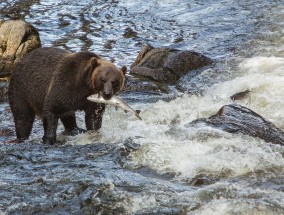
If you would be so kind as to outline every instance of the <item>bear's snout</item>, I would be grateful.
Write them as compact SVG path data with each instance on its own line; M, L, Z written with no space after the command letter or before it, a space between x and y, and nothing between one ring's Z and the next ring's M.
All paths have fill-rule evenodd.
M103 94L102 95L105 100L107 100L111 99L111 98L113 94L108 92L103 92Z
M113 97L113 92L112 85L107 82L104 84L102 95L105 100L107 100L111 99L112 95Z

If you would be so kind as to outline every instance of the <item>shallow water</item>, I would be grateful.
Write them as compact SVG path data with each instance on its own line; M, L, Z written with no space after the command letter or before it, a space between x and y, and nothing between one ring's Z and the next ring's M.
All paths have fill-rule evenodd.
M107 1L43 1L22 1L27 4L22 13L12 7L21 1L12 1L0 2L0 18L5 19L16 17L24 18L38 29L44 46L57 46L70 49L74 51L87 50L94 51L107 58L114 58L117 64L130 66L136 57L143 43L147 42L157 47L171 45L180 49L187 49L199 52L217 60L215 67L199 71L199 75L195 77L189 75L182 78L177 87L187 92L181 93L174 90L171 94L160 97L151 95L134 93L122 95L136 109L141 109L143 121L139 121L133 116L120 110L116 111L111 107L107 109L100 134L88 133L72 137L67 137L60 134L62 126L58 128L59 138L67 143L63 146L47 146L40 143L43 132L41 122L36 120L30 140L26 143L17 145L0 144L1 161L0 190L0 211L5 214L204 214L284 214L284 148L248 136L231 134L213 128L202 126L193 128L185 126L191 121L201 117L208 117L217 112L223 105L231 103L230 96L240 91L251 90L250 96L242 101L236 102L253 110L284 130L284 120L283 99L284 95L283 18L284 4L280 1L249 1L217 0L207 1L167 0L146 2L141 0ZM0 129L8 131L0 137L0 141L14 138L13 134L14 126L8 104L5 102L0 105L1 118ZM138 36L131 38L124 36L125 30L128 26L136 32ZM78 113L78 124L84 128L83 113Z

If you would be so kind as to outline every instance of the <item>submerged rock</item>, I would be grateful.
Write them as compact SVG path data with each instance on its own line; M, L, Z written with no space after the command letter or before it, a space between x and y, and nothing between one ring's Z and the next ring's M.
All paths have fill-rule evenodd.
M137 34L139 34L132 29L133 28L127 27L124 32L123 36L126 38L130 38L137 37Z
M249 90L244 90L246 91L239 92L231 96L230 97L231 100L233 101L238 100L242 100L247 98L248 97L249 97L251 91Z
M182 76L186 74L192 70L195 70L213 63L213 60L201 54L195 52L189 51L185 51L169 48L167 47L155 48L147 44L142 47L142 48L135 61L131 66L131 74L142 76L161 83L175 83Z
M261 116L253 111L245 107L235 104L229 104L231 105L226 105L221 108L218 113L208 118L201 118L192 122L187 126L191 126L202 123L208 126L214 127L225 131L231 133L240 133L260 138L266 141L266 142L270 142L276 144L284 145L284 132L273 124L265 119Z
M14 64L20 61L23 56L29 52L41 46L41 43L39 35L36 29L31 25L21 20L12 20L8 21L0 21L0 78L8 77Z

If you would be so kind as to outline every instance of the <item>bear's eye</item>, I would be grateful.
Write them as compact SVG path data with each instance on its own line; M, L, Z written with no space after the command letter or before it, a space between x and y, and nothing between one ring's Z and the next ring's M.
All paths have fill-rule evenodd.
M119 83L118 81L111 81L113 88L117 88L118 87Z
M106 81L104 79L100 78L100 82L103 84L105 84Z

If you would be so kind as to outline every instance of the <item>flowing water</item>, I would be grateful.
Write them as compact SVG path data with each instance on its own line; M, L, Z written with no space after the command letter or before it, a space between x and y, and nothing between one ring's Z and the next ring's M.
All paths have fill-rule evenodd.
M232 103L230 96L240 91L251 90L250 96L237 102L253 110L284 130L284 3L280 0L255 1L243 0L238 1L230 0L157 0L153 1L133 0L102 1L98 0L75 0L71 1L41 0L27 1L5 0L0 3L0 19L22 18L31 23L39 30L43 46L57 46L75 51L86 50L94 51L107 58L115 60L117 64L130 66L135 59L143 43L147 42L156 47L170 45L180 49L197 51L210 57L216 61L215 66L201 71L194 77L188 75L182 78L178 84L178 91L174 86L172 93L161 96L133 93L121 95L135 108L142 110L141 115L144 121L139 121L131 114L111 108L107 109L103 123L103 128L99 134L87 133L72 137L68 137L61 135L62 125L58 128L59 138L67 143L62 146L48 146L40 143L43 132L41 121L36 119L30 140L25 143L16 145L0 143L0 213L7 214L200 214L213 214L284 214L284 148L244 135L231 134L205 126L187 127L188 123L200 117L208 117L217 112L223 105ZM2 102L0 106L2 135L0 142L12 138L14 128L13 121L7 102ZM138 34L134 37L128 37L125 33L129 27ZM78 113L79 126L84 127L83 113Z

